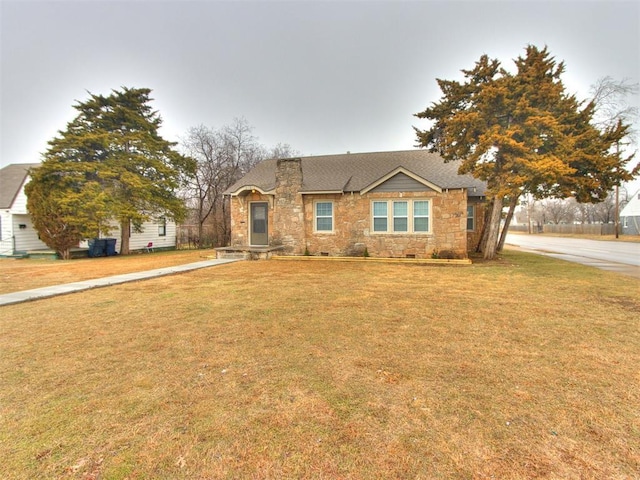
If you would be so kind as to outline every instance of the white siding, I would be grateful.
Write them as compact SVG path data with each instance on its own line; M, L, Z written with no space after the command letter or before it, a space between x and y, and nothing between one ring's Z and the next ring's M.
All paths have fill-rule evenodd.
M175 247L176 243L176 226L174 222L167 221L166 226L166 236L159 236L158 233L159 222L146 222L143 226L143 231L140 233L133 233L130 240L130 249L133 250L143 249L147 246L149 242L152 242L154 248L166 248Z
M30 218L27 214L19 215L14 214L12 219L13 227L13 231L15 239L15 251L25 251L47 249L47 245L38 238L38 234L33 226ZM24 225L26 228L20 228L20 225Z
M625 207L624 207L620 213L620 217L635 217L640 216L640 190L630 197L629 201Z
M23 188L31 178L27 177L16 196L9 210L3 211L0 218L1 226L0 254L5 255L33 250L47 249L46 244L39 239L36 231L27 212L27 198ZM25 227L20 228L21 224Z
M623 234L632 235L636 235L640 234L640 189L631 197L628 204L624 207L620 213L620 223L622 226L622 230Z
M175 222L168 220L166 224L166 236L159 236L158 233L159 222L145 222L142 227L142 233L132 232L130 240L130 250L143 250L151 241L154 248L175 248L176 244L176 234L177 230ZM120 253L121 241L121 232L118 225L111 230L109 235L102 235L102 237L109 238L116 238L116 251Z
M12 221L12 217L8 210L4 210L0 212L0 255L9 255L13 254L13 242Z
M15 215L25 215L28 213L26 203L27 205L27 197L24 191L24 186L30 181L30 177L27 177L23 185L20 189L13 202L11 206L10 212Z
M31 178L27 177L16 196L9 210L2 212L2 240L0 244L0 254L11 254L15 252L24 252L34 250L48 249L47 245L39 239L38 234L33 225L27 211L27 197L24 191L24 187ZM19 228L22 224L23 228Z

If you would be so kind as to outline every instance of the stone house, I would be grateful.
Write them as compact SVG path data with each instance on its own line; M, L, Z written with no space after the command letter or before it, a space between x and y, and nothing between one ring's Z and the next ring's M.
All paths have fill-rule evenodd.
M478 241L484 215L485 183L467 175L459 175L457 162L445 163L439 155L422 150L335 155L269 160L260 163L224 193L230 198L231 224L231 247L280 247L283 253L291 255L362 256L366 253L373 257L416 258L465 258Z

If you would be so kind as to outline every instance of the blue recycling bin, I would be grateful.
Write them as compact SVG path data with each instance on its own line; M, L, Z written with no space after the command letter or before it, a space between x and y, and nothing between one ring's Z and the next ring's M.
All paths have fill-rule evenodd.
M116 249L116 243L117 239L113 238L106 238L105 241L105 252L106 256L114 256L117 254Z
M88 248L89 246L88 255L91 259L92 258L96 257L96 244L95 240L97 239L92 239L88 241Z
M98 257L105 256L106 252L106 243L105 239L96 238L89 241L89 257L93 258Z

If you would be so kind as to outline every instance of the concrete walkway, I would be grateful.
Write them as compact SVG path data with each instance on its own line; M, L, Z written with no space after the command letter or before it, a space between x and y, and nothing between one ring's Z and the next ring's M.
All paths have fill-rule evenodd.
M0 295L0 306L19 303L96 288L147 279L210 267L238 261L238 259L215 259L151 270L124 274L46 287L16 292Z

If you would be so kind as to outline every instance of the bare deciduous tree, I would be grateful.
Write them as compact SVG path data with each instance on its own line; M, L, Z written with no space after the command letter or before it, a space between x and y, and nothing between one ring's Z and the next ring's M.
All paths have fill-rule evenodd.
M278 144L272 149L268 149L259 143L258 139L253 133L253 129L244 118L235 118L232 123L216 130L202 125L190 128L182 142L184 152L197 161L197 169L195 174L186 180L185 199L192 212L193 221L197 223L198 230L197 237L194 242L201 245L204 235L205 224L213 225L214 235L210 242L217 246L226 243L230 235L230 223L228 207L223 194L231 185L261 161L267 158L281 158L298 154L287 144Z
M602 202L593 204L589 203L578 203L574 198L560 199L547 199L543 201L522 202L523 210L518 220L524 222L526 219L533 220L541 225L551 223L555 224L568 223L594 224L601 223L605 224L614 222L615 196L614 190ZM627 192L624 187L620 189L620 205L624 206L626 204Z
M633 146L637 145L638 137L638 131L633 126L638 119L639 113L637 106L629 104L627 98L638 95L639 89L639 83L630 83L630 79L614 80L610 75L597 80L595 84L591 86L590 92L593 100L597 106L594 118L594 122L599 128L604 129L612 126L620 122L629 123L632 127L628 130L628 134L623 141Z
M542 202L542 209L544 213L544 217L545 223L561 224L562 223L572 223L575 217L576 208L576 204L575 200L571 198L572 199L547 199Z
M629 79L615 80L609 75L598 80L591 88L593 99L597 106L594 119L601 131L619 124L626 123L630 125L627 135L616 143L617 152L625 151L632 156L635 154L638 143L638 129L632 127L637 124L639 116L638 106L629 104L628 98L633 96L637 97L639 90L639 83L631 83ZM594 208L595 213L603 223L608 223L611 219L615 225L615 237L619 236L619 214L620 208L619 187L615 188L615 196L612 200L611 194L600 207ZM634 174L640 173L640 163L634 169ZM610 209L607 204L610 200L613 204ZM603 221L605 217L607 221Z

